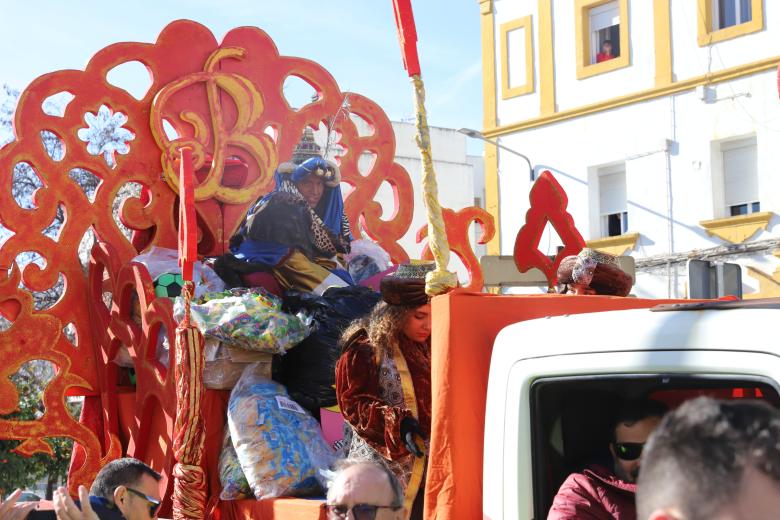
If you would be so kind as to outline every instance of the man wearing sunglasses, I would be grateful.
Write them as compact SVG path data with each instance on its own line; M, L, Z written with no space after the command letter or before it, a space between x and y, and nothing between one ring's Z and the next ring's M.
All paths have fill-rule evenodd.
M403 520L403 491L400 484L394 474L383 466L368 462L347 462L339 470L328 489L326 508L329 520Z
M558 491L548 515L548 520L637 520L635 500L636 484L640 469L640 458L645 442L659 424L668 408L662 403L650 400L626 401L619 409L613 422L612 435L609 447L613 460L612 470L597 464L591 465L581 473L575 473L569 476Z
M156 518L161 501L159 489L160 475L141 461L131 458L121 458L113 461L104 466L95 478L89 494L82 485L79 490L79 506L70 498L64 488L60 488L55 492L54 505L58 520L148 520Z

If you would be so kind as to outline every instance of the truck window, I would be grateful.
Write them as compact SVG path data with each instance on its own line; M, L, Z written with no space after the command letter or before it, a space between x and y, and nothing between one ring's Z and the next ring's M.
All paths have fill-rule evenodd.
M531 386L530 399L533 450L532 451L534 503L534 518L545 518L560 486L570 473L581 471L591 464L600 464L607 467L612 467L609 445L613 415L623 399L649 398L664 402L672 409L689 399L704 395L722 399L763 399L780 408L780 390L773 380L757 377L710 375L637 375L606 376L600 375L537 379Z

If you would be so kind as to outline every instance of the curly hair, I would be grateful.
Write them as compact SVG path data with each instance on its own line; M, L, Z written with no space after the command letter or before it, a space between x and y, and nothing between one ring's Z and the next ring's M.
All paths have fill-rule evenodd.
M389 353L393 347L399 343L403 333L403 328L410 313L414 311L415 307L391 305L381 300L366 318L354 321L344 332L342 336L342 346L346 346L347 342L363 329L366 333L368 341L374 349L377 361L381 359L383 353Z

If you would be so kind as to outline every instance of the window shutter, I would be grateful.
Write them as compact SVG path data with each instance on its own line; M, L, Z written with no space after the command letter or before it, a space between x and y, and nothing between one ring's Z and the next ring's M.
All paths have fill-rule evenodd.
M727 207L759 200L757 173L756 142L753 137L752 139L723 144L722 151L725 191L725 202Z
M609 214L620 213L626 211L626 187L625 172L618 172L599 176L600 208L601 215Z
M590 32L594 32L616 25L620 24L620 16L618 2L614 1L603 5L590 9L589 13L590 23Z

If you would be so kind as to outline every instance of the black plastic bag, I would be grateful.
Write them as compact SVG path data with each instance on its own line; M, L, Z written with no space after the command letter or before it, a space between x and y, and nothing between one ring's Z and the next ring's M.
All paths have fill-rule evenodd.
M380 295L369 288L357 286L338 288L330 288L321 296L306 292L296 291L286 291L284 298L284 310L295 313L303 309L315 318L316 328L309 337L282 356L278 371L274 376L286 386L291 397L319 418L319 408L336 405L335 384L335 365L341 353L339 341L344 330L355 320L366 316L380 300Z

